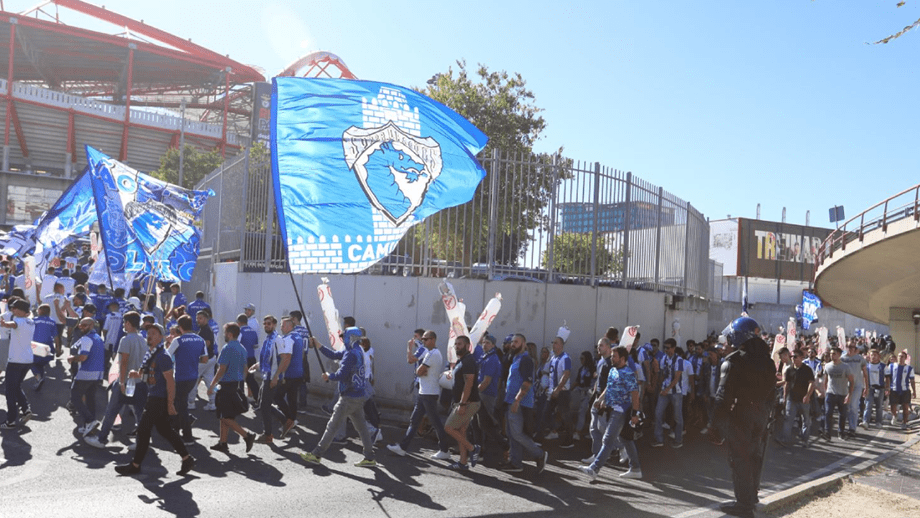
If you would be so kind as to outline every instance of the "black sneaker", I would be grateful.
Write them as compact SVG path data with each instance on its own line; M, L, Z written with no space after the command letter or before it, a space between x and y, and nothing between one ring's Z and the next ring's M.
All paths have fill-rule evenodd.
M244 441L246 446L245 452L248 453L250 452L254 444L256 437L255 433L250 432L244 437Z
M501 467L500 468L501 471L509 473L518 473L523 472L523 467L515 466L514 465L509 463Z
M180 470L176 472L177 475L184 476L190 473L193 468L195 464L195 458L189 455L186 459L182 460Z
M218 442L218 443L210 447L211 450L216 451L217 451L229 454L229 447L227 443L225 442Z
M561 445L560 443L559 448L566 449L570 449L574 447L574 442L570 442L562 444Z
M130 463L127 464L114 466L115 471L120 475L126 476L129 475L139 474L141 471L140 467Z
M30 411L25 411L20 417L20 425L22 425L29 421L33 416L33 413Z
M12 430L17 428L17 424L15 423L5 422L1 424L0 425L0 429L5 430Z
M182 440L185 445L194 445L196 442L196 438L192 436L184 436L186 437L182 437Z

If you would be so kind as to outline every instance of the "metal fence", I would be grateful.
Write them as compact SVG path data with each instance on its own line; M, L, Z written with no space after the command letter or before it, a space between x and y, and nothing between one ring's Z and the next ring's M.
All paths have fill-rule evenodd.
M365 273L408 276L459 277L610 286L708 296L713 283L709 257L709 223L691 204L631 174L592 163L545 155L514 156L496 151L479 159L487 173L470 203L438 212L409 230L394 251ZM269 163L251 161L247 152L209 175L198 187L214 189L218 196L203 213L203 260L238 261L242 272L277 272L286 270L283 243L278 231Z

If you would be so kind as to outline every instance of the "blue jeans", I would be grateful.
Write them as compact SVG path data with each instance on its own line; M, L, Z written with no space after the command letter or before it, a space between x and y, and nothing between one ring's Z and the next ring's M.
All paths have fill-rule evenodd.
M848 406L844 404L844 401L846 396L827 393L825 401L825 426L828 433L832 432L833 424L833 412L836 408L839 412L839 432L843 433L847 422L848 412Z
M509 461L512 466L521 467L523 460L523 450L526 450L529 455L534 458L543 458L544 452L536 444L531 437L525 434L523 429L524 421L524 407L519 407L517 412L511 412L510 404L506 414L507 432L510 446Z
M404 437L399 444L403 450L408 450L409 445L415 436L423 417L427 415L431 426L433 427L438 437L439 447L440 451L447 452L449 447L446 434L442 420L438 412L438 395L419 395L418 399L411 414L409 427Z
M592 405L590 413L591 417L589 429L592 442L592 453L596 458L601 450L608 425L608 419L606 416L606 412L600 412Z
M855 431L858 419L860 416L860 400L864 389L864 385L860 383L861 384L856 385L852 394L848 410L848 420L849 430ZM860 375L860 381L862 378Z
M590 467L596 474L600 469L607 462L613 449L621 447L625 448L627 454L629 458L630 470L636 472L640 472L641 468L636 447L634 441L622 441L619 436L622 429L627 420L626 414L622 412L618 412L612 411L607 422L607 427L604 433L602 441L602 446Z
M654 433L655 441L659 443L663 443L663 429L662 427L664 418L668 405L672 406L675 423L675 440L678 444L682 442L683 428L683 415L682 410L683 394L670 393L667 395L659 395L655 411L655 420Z
M868 427L872 413L873 405L875 408L875 421L876 425L881 426L883 413L884 388L874 388L870 387L868 390L865 409L863 417L863 421Z
M5 393L7 408L7 423L13 423L18 419L20 412L25 413L30 412L29 403L21 386L23 381L32 364L8 363L6 366L6 372Z
M116 382L110 386L110 396L100 430L96 437L103 443L107 442L108 435L118 414L125 405L131 405L138 423L143 413L144 406L146 402L147 390L147 384L141 380L137 380L135 387L135 392L133 397L127 397L121 393L120 383Z
M101 385L101 381L97 380L74 380L72 384L70 400L74 407L77 414L84 420L84 425L95 420L96 410L96 405L95 396L97 387Z
M803 418L803 428L799 432L799 438L804 441L808 440L810 433L811 420L810 415L810 403L796 402L790 399L786 401L785 419L782 437L783 441L788 441L792 439L792 429L796 419L797 414L801 414Z

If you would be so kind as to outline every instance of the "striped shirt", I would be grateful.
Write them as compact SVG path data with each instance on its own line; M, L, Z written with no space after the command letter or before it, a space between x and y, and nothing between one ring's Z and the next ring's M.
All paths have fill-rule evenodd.
M892 363L887 366L885 374L886 376L891 378L891 391L898 393L910 391L908 382L914 380L914 369L909 365L901 365L897 363Z

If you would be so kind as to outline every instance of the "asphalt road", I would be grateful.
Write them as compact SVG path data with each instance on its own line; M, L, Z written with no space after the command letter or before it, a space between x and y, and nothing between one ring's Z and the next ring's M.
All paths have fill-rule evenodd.
M470 472L456 473L446 468L446 462L428 459L437 444L425 438L414 440L409 457L392 456L383 445L398 440L406 428L396 419L384 428L385 442L377 444L377 469L352 466L362 458L360 440L353 436L345 446L333 445L317 467L305 464L298 455L317 443L327 421L312 399L310 412L298 416L301 424L287 441L277 441L274 446L257 445L248 456L238 438L232 438L230 456L207 449L216 442L217 421L213 413L203 411L204 399L199 397L195 434L199 443L189 448L199 463L188 478L176 475L181 460L157 434L139 477L120 477L113 470L114 465L130 461L122 432L116 433L105 451L87 446L76 432L76 423L65 408L70 384L61 378L63 367L56 367L40 393L33 392L31 379L25 382L35 417L21 429L0 434L0 518L42 516L92 517L223 516L359 516L363 517L480 516L558 516L703 517L722 516L712 509L733 497L725 446L714 446L693 430L685 437L683 449L648 447L648 435L639 443L643 480L623 480L617 476L626 468L604 467L595 483L588 483L577 469L580 459L589 455L589 442L581 441L574 449L562 450L548 440L550 459L546 471L538 475L532 462L527 462L522 474L506 474L496 468L499 459L493 454ZM908 435L896 429L861 431L857 440L814 443L810 448L770 446L760 496L818 477L884 452L905 441ZM251 412L240 420L246 428L261 431L261 422ZM100 395L99 412L104 408Z

